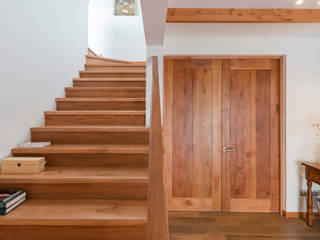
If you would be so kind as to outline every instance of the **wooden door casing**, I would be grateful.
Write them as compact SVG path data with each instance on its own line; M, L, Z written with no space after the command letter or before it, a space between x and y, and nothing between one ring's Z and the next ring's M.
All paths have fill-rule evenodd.
M255 58L191 57L171 57L165 58L164 101L164 138L166 173L166 184L169 210L223 211L246 212L280 212L280 59L259 57ZM222 149L229 146L234 147L236 152L224 153Z
M164 106L165 110L164 123L164 138L167 182L168 209L172 210L198 210L217 211L221 210L221 69L222 60L202 59L182 59L180 60L166 60L165 65L166 69ZM211 122L215 122L214 126Z
M222 181L223 185L222 192L222 211L247 212L279 212L280 208L280 61L272 59L249 59L237 59L235 60L223 60L223 69L222 92L223 97L222 104L223 113L222 118L223 123L222 130L222 138L223 146L232 146L236 152L222 153Z

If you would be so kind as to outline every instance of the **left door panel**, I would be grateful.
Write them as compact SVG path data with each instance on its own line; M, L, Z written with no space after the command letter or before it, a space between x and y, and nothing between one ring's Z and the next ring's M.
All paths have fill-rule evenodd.
M168 204L169 210L186 210L221 211L221 81L222 77L221 68L222 61L210 59L192 59L166 59L165 64L165 81L164 85L165 89L164 104L165 111L164 122L164 141L165 149L166 173Z

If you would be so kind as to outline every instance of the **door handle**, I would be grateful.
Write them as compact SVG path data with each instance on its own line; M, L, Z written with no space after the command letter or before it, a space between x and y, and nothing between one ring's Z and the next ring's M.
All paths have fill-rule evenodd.
M236 150L232 147L224 147L223 150L223 152L235 152Z

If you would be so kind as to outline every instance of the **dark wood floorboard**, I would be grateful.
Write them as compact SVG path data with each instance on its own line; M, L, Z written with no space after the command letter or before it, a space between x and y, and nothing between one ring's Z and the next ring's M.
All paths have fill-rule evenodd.
M169 212L170 240L253 240L320 240L320 219L314 219L314 227L307 227L303 219L291 219L283 217L277 214L236 213L223 213L201 212Z

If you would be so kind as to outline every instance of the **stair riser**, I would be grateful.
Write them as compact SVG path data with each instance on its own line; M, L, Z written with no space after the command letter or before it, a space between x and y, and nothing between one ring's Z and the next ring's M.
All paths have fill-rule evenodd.
M61 126L74 125L112 125L116 123L118 125L132 125L134 126L145 125L145 115L84 115L78 114L80 115L46 115L46 125L57 125Z
M38 240L42 239L51 240L146 240L147 226L146 224L139 224L141 225L119 226L41 226L37 225L33 226L1 226L0 232L1 240Z
M145 78L146 76L146 74L144 73L80 73L80 78Z
M145 110L145 102L81 102L63 101L59 101L61 102L57 102L57 110Z
M148 154L62 154L56 153L58 154L14 154L14 156L23 156L36 157L40 156L46 158L46 167L146 167L148 164Z
M97 81L92 80L88 81L74 81L74 82L73 86L76 87L144 87L146 86L146 82L144 81Z
M85 69L88 70L125 70L123 71L130 70L140 70L145 71L146 69L146 67L142 66L112 66L112 64L109 65L111 66L103 66L105 65L97 66L85 66Z
M90 91L82 90L66 90L66 97L86 97L86 98L90 97L94 98L94 97L98 98L111 97L122 98L120 97L127 98L143 98L147 95L146 94L145 90L119 90L121 91L115 90L88 90Z
M31 132L32 137L30 138L34 142L45 142L49 141L53 144L148 144L149 140L149 132Z
M54 183L49 183L47 184L40 181L36 183L0 183L0 189L22 189L27 192L28 199L147 199L147 183L135 183L135 180L132 180L132 183L66 183L62 183L58 184Z

